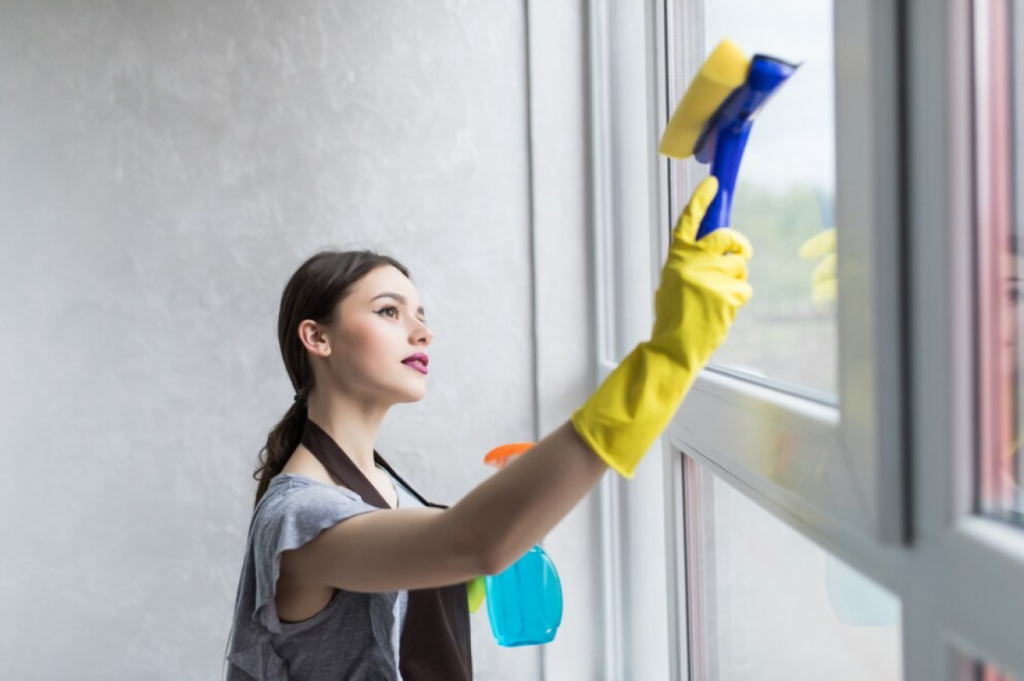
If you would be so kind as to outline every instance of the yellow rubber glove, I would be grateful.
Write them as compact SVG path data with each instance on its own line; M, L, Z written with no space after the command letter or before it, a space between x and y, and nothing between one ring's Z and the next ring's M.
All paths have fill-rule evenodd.
M485 586L485 578L481 576L467 582L467 588L469 607L470 613L476 613L479 609L484 600L486 591Z
M668 424L689 388L714 351L725 339L737 310L751 298L752 290L747 281L747 264L753 252L750 242L740 233L728 228L718 229L697 242L695 238L699 225L718 188L717 179L711 176L700 184L676 225L655 298L655 318L650 339L637 345L608 376L586 403L574 412L570 419L575 429L592 450L619 474L631 479L639 462Z
M803 258L808 259L823 258L812 273L812 300L816 308L823 312L832 309L837 299L837 284L836 271L837 267L836 244L836 231L834 227L822 231L805 241L800 248L799 255Z

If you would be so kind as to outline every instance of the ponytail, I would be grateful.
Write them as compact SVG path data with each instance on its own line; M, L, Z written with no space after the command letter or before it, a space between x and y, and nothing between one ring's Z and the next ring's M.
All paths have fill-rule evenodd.
M260 464L252 476L259 482L253 507L257 506L266 492L272 478L279 474L299 444L307 421L308 408L305 400L299 400L294 402L278 424L270 432L265 446L260 452Z

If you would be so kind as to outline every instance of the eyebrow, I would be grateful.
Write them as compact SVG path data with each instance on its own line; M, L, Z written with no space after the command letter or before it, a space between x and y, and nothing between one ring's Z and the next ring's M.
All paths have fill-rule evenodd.
M371 299L370 303L380 298L385 297L390 297L397 300L403 305L407 304L407 299L403 296L399 294L390 292L386 292L378 295ZM420 306L417 310L419 314L425 315L424 307Z

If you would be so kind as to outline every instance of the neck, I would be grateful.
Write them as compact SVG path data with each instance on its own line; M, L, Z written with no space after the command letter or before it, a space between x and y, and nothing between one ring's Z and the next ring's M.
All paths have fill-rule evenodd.
M367 478L372 480L376 470L374 460L373 452L380 425L387 413L386 407L368 405L343 394L326 392L322 394L315 392L309 396L308 417L324 430L338 445Z

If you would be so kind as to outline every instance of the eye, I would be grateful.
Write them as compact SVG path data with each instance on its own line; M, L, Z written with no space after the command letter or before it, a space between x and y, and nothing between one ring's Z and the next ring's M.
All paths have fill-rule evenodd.
M395 314L395 316L389 317L393 319L397 318L398 306L390 305L385 307L380 310L376 311L376 314L380 315L389 311L393 311ZM427 323L425 318L420 318L421 323L425 324Z

